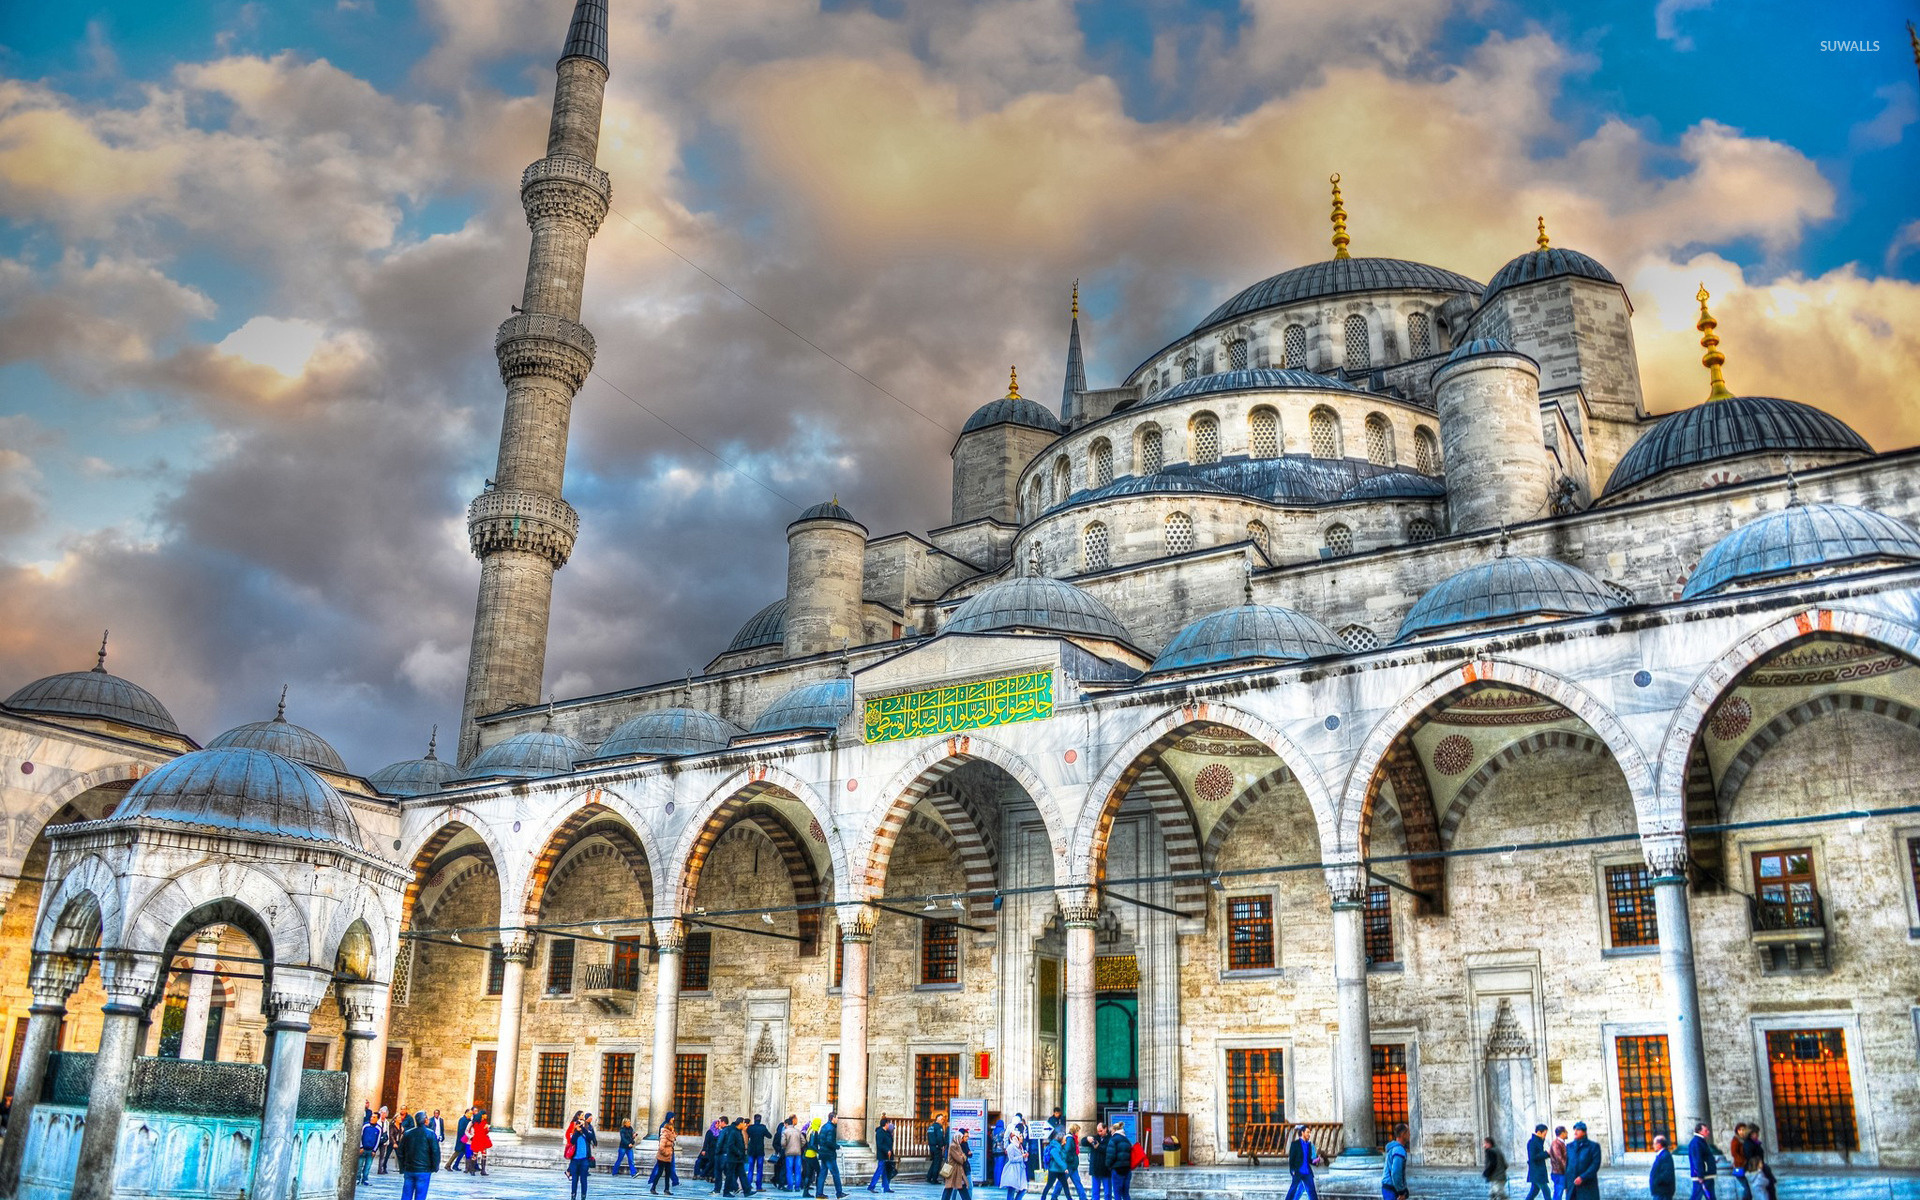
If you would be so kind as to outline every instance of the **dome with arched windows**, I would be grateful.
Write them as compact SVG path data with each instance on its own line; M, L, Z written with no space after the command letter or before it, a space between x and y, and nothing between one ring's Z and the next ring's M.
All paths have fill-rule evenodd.
M1132 638L1106 605L1080 588L1053 578L1028 576L995 583L963 602L946 622L946 632L969 633L1028 630L1081 635L1129 643Z
M1247 604L1217 612L1186 625L1174 636L1153 663L1150 672L1167 672L1215 666L1286 662L1344 654L1348 650L1331 630L1314 618L1291 609L1275 606Z
M540 778L567 773L588 756L586 749L580 742L567 735L550 730L538 730L516 734L484 750L471 761L461 775L461 779L478 779L500 776L518 778Z
M1249 368L1204 375L1178 383L1155 396L1151 402L1156 405L1203 395L1222 394L1244 391L1295 390L1327 391L1332 390L1373 395L1349 383L1302 369L1272 368Z
M169 734L179 734L178 726L164 705L148 690L104 670L104 652L99 663L91 670L61 673L35 680L15 691L0 707L19 712L44 716L94 718Z
M1682 590L1682 598L1693 599L1732 588L1778 582L1821 568L1920 562L1920 536L1912 527L1890 516L1857 506L1827 503L1798 503L1748 522L1722 538L1703 556Z
M796 687L778 698L754 723L751 731L756 734L836 729L852 711L855 686L850 678L840 677Z
M1839 418L1807 404L1779 398L1734 396L1708 401L1663 417L1622 455L1607 482L1604 494L1611 497L1677 470L1757 454L1871 455L1872 447Z
M1381 291L1427 291L1450 292L1479 297L1483 286L1466 276L1437 267L1401 259L1348 257L1322 261L1287 270L1249 286L1219 306L1193 328L1195 333L1255 312L1302 301Z
M595 751L595 757L606 758L639 754L673 756L702 753L725 748L743 730L708 711L683 707L672 707L639 715L620 725Z
M1545 618L1549 619L1595 615L1619 606L1622 600L1599 580L1580 569L1554 559L1505 555L1452 575L1422 595L1409 610L1394 640L1401 641L1494 621L1510 624Z
M364 849L360 830L346 802L332 786L302 763L268 751L242 746L225 746L183 754L136 781L107 820L152 819L211 829L339 843L357 850Z

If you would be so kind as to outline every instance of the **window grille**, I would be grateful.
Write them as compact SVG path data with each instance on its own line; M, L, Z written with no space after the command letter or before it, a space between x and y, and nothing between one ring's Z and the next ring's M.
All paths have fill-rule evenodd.
M1673 1107L1667 1037L1663 1035L1622 1036L1615 1040L1621 1110L1621 1129L1624 1151L1651 1151L1653 1136L1672 1133Z
M825 1102L837 1108L839 1103L840 1056L839 1052L828 1053Z
M1265 555L1271 558L1271 534L1267 524L1257 519L1249 522L1247 527L1248 539Z
M1649 872L1643 861L1609 866L1605 867L1606 900L1611 944L1615 949L1659 945L1653 890Z
M1101 521L1088 524L1083 532L1083 539L1085 570L1090 572L1104 570L1111 566L1109 539L1107 527Z
M504 975L506 960L502 945L496 942L490 946L487 967L486 994L490 996L502 996L504 989Z
M1202 365L1202 374L1209 375L1216 373L1216 352L1212 349L1208 349L1203 356Z
M550 995L569 994L573 989L573 973L575 953L575 941L570 938L553 938L549 943L546 993Z
M1404 1044L1372 1045L1372 1095L1375 1124L1378 1136L1384 1139L1398 1124L1410 1122L1409 1077L1407 1067L1407 1048Z
M1195 541L1193 525L1191 517L1183 513L1173 513L1166 520L1166 549L1169 554L1184 554L1194 549Z
M1342 524L1334 524L1326 530L1326 545L1332 556L1337 557L1353 553L1353 537L1350 528Z
M1036 986L1039 1031L1044 1035L1056 1035L1060 1033L1063 1013L1061 1006L1062 964L1059 959L1041 958L1038 962Z
M1341 457L1340 435L1338 416L1331 410L1323 407L1314 409L1309 417L1309 438L1311 454L1314 458L1331 459Z
M949 921L922 921L921 985L955 984L959 982L959 929L956 923Z
M917 1119L924 1122L932 1120L936 1115L945 1116L953 1099L958 1095L961 1056L957 1053L921 1054L915 1057L915 1109Z
M1287 326L1284 332L1283 366L1287 368L1307 369L1307 345L1306 332L1303 326L1296 324Z
M1193 461L1198 464L1213 464L1220 460L1217 418L1211 414L1202 414L1194 418L1191 429L1193 445Z
M1611 580L1603 580L1603 585L1612 597L1621 605L1631 605L1636 603L1636 598L1632 590L1624 585Z
M832 940L833 949L832 980L831 987L838 990L843 986L844 964L844 942L836 930Z
M1410 520L1408 527L1409 541L1416 543L1428 542L1435 539L1437 535L1437 529L1433 522L1426 518L1417 517Z
M1767 1045L1778 1150L1783 1152L1824 1151L1854 1152L1859 1148L1844 1030L1830 1029L1768 1031Z
M676 1054L674 1064L673 1110L676 1115L676 1128L689 1131L703 1130L705 1123L706 1054Z
M1249 428L1251 456L1257 459L1271 459L1279 456L1279 424L1277 412L1271 408L1262 407L1254 410L1249 416Z
M1270 969L1275 965L1274 940L1271 897L1259 896L1233 898L1228 901L1229 921L1228 970Z
M1069 458L1062 456L1056 459L1053 472L1054 486L1054 502L1058 504L1065 503L1071 493L1071 470Z
M1391 890L1384 886L1369 886L1366 899L1365 918L1365 931L1366 951L1369 962L1377 964L1396 962L1392 923Z
M1100 487L1111 483L1113 478L1113 458L1111 442L1101 438L1094 443L1091 454L1091 486Z
M1231 1049L1227 1050L1228 1130L1230 1146L1237 1151L1243 1146L1244 1130L1250 1125L1271 1124L1285 1122L1283 1050L1277 1049Z
M1149 426L1142 433L1140 443L1141 474L1148 475L1160 472L1164 466L1162 435L1158 426Z
M1368 651L1376 648L1381 644L1378 635L1370 628L1356 624L1351 624L1340 630L1337 637L1351 650L1358 652Z
M699 931L686 934L681 955L681 987L683 991L704 991L709 989L712 947L712 934L708 931Z
M1392 463L1391 428L1385 417L1379 414L1372 414L1366 419L1365 428L1367 455L1369 462L1375 465L1386 466Z
M633 1113L634 1053L605 1053L602 1057L600 1104L597 1119L609 1130L618 1131L620 1119L631 1119Z
M1408 357L1413 358L1424 357L1432 352L1431 328L1428 316L1424 313L1412 313L1407 317Z
M1190 356L1182 360L1180 365L1181 377L1183 381L1192 379L1197 371L1197 360Z
M1345 339L1345 366L1348 371L1360 371L1368 369L1371 364L1369 338L1366 320L1357 313L1346 318L1344 329Z
M1245 370L1248 366L1248 346L1245 340L1234 340L1228 344L1227 351L1228 365L1230 370Z
M565 1105L569 1054L565 1052L541 1052L538 1058L533 1125L544 1128L560 1128L566 1121Z
M1415 465L1419 472L1430 475L1440 473L1440 459L1438 442L1433 433L1424 427L1415 430Z
M390 989L390 995L393 1005L405 1005L409 1003L411 974L413 960L414 942L410 939L402 941L396 953Z

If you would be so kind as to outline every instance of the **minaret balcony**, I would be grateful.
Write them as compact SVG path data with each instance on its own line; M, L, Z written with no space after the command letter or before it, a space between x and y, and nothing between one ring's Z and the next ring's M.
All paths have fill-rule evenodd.
M538 313L519 313L503 322L496 333L495 346L503 381L510 384L515 378L527 375L545 375L558 379L577 392L592 368L596 347L595 339L585 326L557 315Z
M585 159L565 154L550 156L530 164L523 173L521 188L522 203L530 225L549 217L564 217L578 220L596 232L610 205L611 195L610 176Z
M481 558L499 550L515 550L539 554L553 562L556 569L565 564L578 537L579 515L562 499L526 492L494 488L473 499L467 513L472 552Z

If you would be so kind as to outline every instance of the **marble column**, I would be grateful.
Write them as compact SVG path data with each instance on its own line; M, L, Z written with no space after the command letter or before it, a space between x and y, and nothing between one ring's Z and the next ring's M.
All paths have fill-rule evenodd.
M526 973L533 957L534 941L530 935L502 930L503 982L498 1019L494 1089L489 1121L492 1130L511 1132L516 1130L518 1071Z
M343 1120L345 1135L342 1147L338 1192L339 1200L354 1200L364 1107L377 1092L379 1064L375 1054L379 1026L383 1024L386 985L368 981L336 984L336 999L345 1028L343 1066L348 1076L346 1104Z
M69 997L85 976L88 961L48 952L34 953L30 979L33 998L27 1031L15 1077L15 1092L8 1123L11 1136L0 1142L0 1196L10 1200L17 1192L23 1164L23 1157L34 1108L38 1101Z
M195 944L196 955L191 960L194 970L209 972L190 976L188 996L184 1012L179 1056L180 1060L199 1060L205 1056L205 1041L213 991L216 981L212 973L217 965L217 953L220 941L220 929L214 928L200 932Z
M145 1017L159 991L162 963L159 956L115 950L100 952L101 985L106 995L99 1048L94 1060L87 1115L75 1170L71 1200L111 1200L114 1190L115 1156Z
M1373 1117L1371 1036L1364 920L1368 880L1362 863L1331 865L1326 870L1332 910L1334 967L1339 1033L1336 1069L1340 1084L1345 1147L1341 1155L1362 1158L1378 1154L1380 1144Z
M1678 1136L1711 1117L1688 898L1690 857L1685 835L1677 833L1643 838L1643 852L1651 873L1658 933L1662 999L1668 1022L1670 1075L1674 1106L1674 1136Z
M1100 911L1099 897L1091 892L1062 903L1065 941L1065 1012L1066 1025L1064 1051L1066 1078L1064 1115L1069 1123L1078 1123L1085 1130L1091 1130L1096 1120L1096 1088L1097 1064L1095 966L1095 930Z
M300 1148L295 1126L311 1015L323 998L332 973L321 969L276 965L270 967L269 993L266 1003L271 1044L265 1103L252 1192L252 1200L291 1200Z
M842 959L838 1096L830 1098L838 1112L837 1122L841 1142L867 1144L866 1115L868 1076L869 955L874 923L873 911L864 905L849 905L840 911Z
M675 1086L675 1064L677 1052L677 1010L680 987L684 930L678 919L661 922L656 928L657 961L654 973L655 1003L648 1125L645 1140L657 1144L659 1127L673 1106ZM677 1113L676 1129L685 1131Z

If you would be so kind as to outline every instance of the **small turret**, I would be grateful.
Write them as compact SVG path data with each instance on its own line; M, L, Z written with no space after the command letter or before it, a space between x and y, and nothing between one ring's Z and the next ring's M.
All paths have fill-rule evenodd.
M1440 422L1450 528L1455 533L1506 526L1550 515L1555 478L1543 441L1539 395L1540 369L1533 359L1494 339L1478 339L1457 347L1433 376Z
M832 651L863 640L862 603L867 530L836 500L808 508L787 529L789 548L787 614L784 635L784 654L790 658Z
M954 524L989 518L1009 524L1019 524L1018 486L1023 470L1064 431L1060 422L1040 404L1020 395L1015 370L1007 394L977 409L966 422L951 452L953 463L952 519Z

